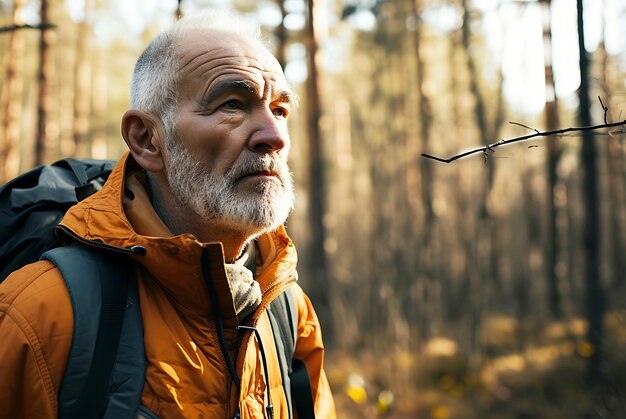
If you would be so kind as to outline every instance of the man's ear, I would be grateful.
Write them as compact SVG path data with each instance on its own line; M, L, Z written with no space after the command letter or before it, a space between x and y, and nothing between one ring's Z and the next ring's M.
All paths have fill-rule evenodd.
M163 171L165 167L165 163L163 151L165 144L165 136L163 124L160 119L148 113L137 110L129 110L123 115L121 123L121 133L135 161L143 168L151 172L159 172Z

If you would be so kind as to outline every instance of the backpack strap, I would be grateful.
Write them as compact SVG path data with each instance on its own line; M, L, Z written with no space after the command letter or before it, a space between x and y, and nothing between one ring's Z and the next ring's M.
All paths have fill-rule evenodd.
M314 404L312 398L312 390L310 384L310 380L306 366L306 364L301 360L294 358L293 357L292 364L293 371L291 377L291 385L292 397L298 413L298 419L314 419L315 417Z
M60 271L67 285L72 304L74 319L73 337L65 373L59 394L59 418L113 418L134 417L139 405L145 378L145 359L143 345L143 334L137 287L131 262L127 257L82 246L71 246L53 249L45 253L41 258L52 261Z
M67 158L53 163L53 166L68 168L74 175L78 183L75 187L76 198L79 202L88 197L97 191L96 185L90 182L94 179L101 177L107 178L115 164L115 161L104 160L100 161L70 158Z
M298 419L314 419L315 415L309 376L304 362L293 357L297 339L297 328L298 320L293 292L291 287L273 300L267 308L277 350L283 383L289 409L290 418L293 418L294 405L297 412Z

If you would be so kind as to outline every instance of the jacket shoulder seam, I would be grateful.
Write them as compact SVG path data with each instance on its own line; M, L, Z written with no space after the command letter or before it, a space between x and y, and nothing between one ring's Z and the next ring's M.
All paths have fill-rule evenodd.
M39 261L25 266L14 272L2 282L5 284L12 277L15 275L20 277L20 284L14 288L11 292L6 293L3 298L0 298L0 303L5 304L10 307L33 283L41 279L42 276L49 271L57 269L51 261Z

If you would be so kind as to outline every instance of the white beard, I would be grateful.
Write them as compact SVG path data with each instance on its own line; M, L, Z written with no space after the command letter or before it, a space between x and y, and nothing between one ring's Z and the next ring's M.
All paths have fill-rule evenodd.
M175 138L168 138L166 143L168 160L167 177L173 196L177 204L192 211L202 219L214 221L219 220L223 225L251 236L256 236L276 229L284 223L293 209L295 199L294 195L292 176L285 160L265 154L253 160L238 161L221 176L213 174ZM244 175L264 171L269 171L277 174L279 182L267 180L251 184L244 190L238 182Z

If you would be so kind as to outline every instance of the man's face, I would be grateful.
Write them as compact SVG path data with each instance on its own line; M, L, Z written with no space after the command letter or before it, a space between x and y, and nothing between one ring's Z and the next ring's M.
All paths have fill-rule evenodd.
M201 221L210 221L232 229L254 235L275 229L285 221L293 206L294 200L291 177L287 164L287 156L290 144L287 128L287 117L293 106L293 96L287 85L280 66L272 55L261 46L239 37L201 30L185 34L178 48L181 63L177 122L172 137L167 139L166 166L168 181L176 202L199 216Z

